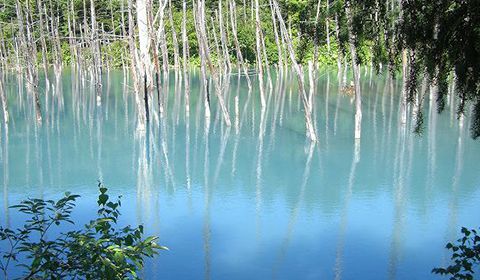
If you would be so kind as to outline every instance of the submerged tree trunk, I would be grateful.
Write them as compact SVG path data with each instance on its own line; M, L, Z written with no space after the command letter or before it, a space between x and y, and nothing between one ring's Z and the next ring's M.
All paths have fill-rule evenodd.
M199 51L200 63L201 75L202 79L203 93L204 115L205 115L206 127L209 123L210 117L211 116L210 105L207 74L206 71L206 64L204 59L202 43L201 44L200 25L196 23L200 20L199 17L199 9L198 5L201 5L200 0L199 1L197 6L193 0L193 14L194 24Z
M51 35L52 41L53 50L54 58L54 68L56 76L60 75L62 64L62 56L60 39L59 32L59 30L58 5L56 13L54 13L54 8L51 0L49 0L50 16L50 22L52 37ZM46 11L45 10L45 15L47 15Z
M314 65L314 69L315 71L317 70L318 52L318 46L319 42L318 33L318 26L319 22L320 10L321 0L318 0L316 12L315 22L314 39L314 62L313 60Z
M182 29L183 51L183 66L184 78L185 100L185 109L187 114L188 114L190 101L189 102L190 90L188 70L188 61L189 57L188 52L189 50L187 33L186 26L187 9L186 0L183 0L182 11L183 15L182 22Z
M150 45L150 37L148 25L148 19L147 10L150 6L149 4L149 0L136 0L137 24L139 32L138 35L139 36L140 74L142 77L145 76L147 77L147 83L149 83L153 80L151 70Z
M221 39L223 55L225 59L225 67L229 73L231 70L231 65L229 53L228 49L228 45L227 38L224 26L223 18L222 5L223 1L219 1L218 14L218 19L220 34L220 39Z
M400 106L401 114L401 125L405 125L407 121L407 74L408 69L407 66L407 51L405 48L402 52L402 85L401 104L401 108Z
M255 11L256 33L256 49L257 65L259 82L260 96L261 106L262 110L264 109L266 105L264 89L263 80L263 66L262 53L261 32L262 34L261 28L259 12L259 1L255 0Z
M8 123L9 119L8 107L7 100L3 86L3 77L0 77L0 100L2 104L2 108L3 114L4 123Z
M330 34L329 17L329 4L330 6L329 0L326 0L326 15L325 22L326 34L327 50L330 55L331 46L330 48Z
M303 71L301 69L296 60L295 54L292 42L290 38L289 34L282 17L280 9L278 5L277 0L272 0L273 6L275 10L279 23L282 36L285 40L287 44L287 50L288 50L293 67L296 73L299 86L299 89L303 103L305 112L305 116L307 136L313 141L316 142L317 140L316 132L315 132L312 120L312 111L311 109L312 107L307 96L304 81Z
M46 85L48 86L49 83L48 78L48 71L47 50L47 46L46 42L45 37L46 32L44 26L43 14L41 4L42 1L38 0L37 1L37 6L39 18L40 38L41 47L42 55L42 59L44 71Z
M270 10L271 10L271 14L273 25L274 34L275 38L275 42L277 46L278 59L278 63L277 63L279 71L284 72L282 71L283 67L283 56L282 45L279 39L279 37L277 25L277 21L275 15L275 13L273 7L272 0L269 0Z
M230 16L231 22L232 32L234 40L235 50L236 48L237 60L240 68L242 68L247 81L247 84L250 92L251 89L251 82L249 77L247 68L244 62L243 56L240 47L239 40L238 42L237 30L236 13L235 2L234 0L230 0L230 10L231 18Z
M354 135L355 139L359 139L361 136L361 122L362 118L361 103L360 78L359 68L357 62L357 57L355 43L356 37L353 31L353 17L351 11L351 2L346 0L345 7L345 11L347 19L347 25L349 37L349 43L352 65L353 72L354 76L355 100L355 131Z
M151 49L153 57L154 72L155 78L155 83L157 96L157 100L158 108L160 116L161 118L163 115L164 111L161 92L160 72L160 67L158 49L157 47L158 45L153 26L154 19L153 18L152 12L148 12L149 24L149 31L151 42Z
M176 71L180 70L180 66L179 49L178 43L177 34L175 30L173 18L172 8L172 4L171 0L169 0L169 19L171 27L172 37L173 48L174 56L174 67Z
M335 36L337 41L338 47L337 59L338 77L339 85L342 87L346 85L342 82L342 69L343 71L342 63L343 55L340 44L340 32L338 19L338 15L339 14L335 13Z
M164 19L165 13L165 9L168 2L167 0L159 0L159 5L160 5L158 13L159 15L159 25L157 35L158 39L156 40L160 47L162 55L162 67L164 72L164 76L165 78L168 72L168 54L166 38L165 31L165 24Z
M212 77L214 82L215 90L216 95L221 109L224 121L227 126L231 126L231 123L228 111L223 98L221 87L217 74L217 73L211 60L209 47L206 34L205 19L205 4L203 0L199 0L197 10L197 18L196 25L198 25L198 33L200 44L200 53L202 56L202 63L209 68Z
M134 29L133 4L133 0L128 0L128 26L129 24L128 33L128 41L130 56L130 64L131 74L133 79L134 89L134 98L136 106L138 113L138 124L137 128L140 130L145 130L145 114L143 114L144 106L142 106L141 97L140 86L141 88L140 82L142 78L139 74L141 68L141 64L139 60L138 52L136 47L134 35Z
M36 63L37 49L32 29L32 20L30 8L27 1L26 11L24 14L20 1L16 0L16 5L17 19L19 26L19 33L20 39L19 52L21 53L23 61L25 61L27 68L26 74L28 83L27 87L32 94L33 95L36 119L38 123L42 123L42 117L40 100L38 90L38 71ZM25 34L25 29L26 31L26 37Z
M98 35L98 28L96 18L95 4L94 0L90 0L91 26L92 26L91 37L91 46L93 58L93 71L94 75L95 87L97 98L97 103L101 103L101 88L102 66L100 50L100 45Z

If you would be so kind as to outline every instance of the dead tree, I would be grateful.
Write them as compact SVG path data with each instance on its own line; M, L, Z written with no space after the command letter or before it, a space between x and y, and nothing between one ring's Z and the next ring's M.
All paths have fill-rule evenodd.
M222 93L222 88L219 79L217 75L218 74L211 60L210 51L208 43L206 34L205 9L205 4L204 0L199 0L198 2L196 22L194 23L198 26L197 30L199 31L197 35L199 38L200 44L199 46L201 50L200 52L202 63L208 67L213 80L214 81L215 91L222 113L223 118L227 126L231 126L231 123L228 111L226 106L224 100Z
M360 78L359 68L357 62L357 57L355 43L355 34L353 30L353 16L351 12L351 2L348 0L345 4L345 11L347 19L347 24L349 39L348 39L352 64L352 66L354 77L355 99L355 131L354 135L355 139L359 139L361 136L361 122L362 118L361 103Z
M278 19L282 36L286 42L287 48L293 68L296 73L301 97L303 104L305 112L306 129L307 135L312 141L316 142L317 140L316 132L315 132L312 120L312 103L311 105L305 89L303 72L296 60L295 54L290 36L283 20L280 9L278 5L277 0L272 0L273 6Z
M264 89L263 80L263 67L262 52L263 54L262 48L261 35L262 33L259 12L259 1L255 0L255 9L256 43L256 49L257 65L259 82L260 98L262 111L265 108L266 104Z
M187 33L186 26L187 8L186 4L186 0L183 0L182 11L183 18L182 19L182 30L183 52L183 66L184 78L185 100L185 108L187 115L189 111L189 97L190 93L189 82L188 65L189 53L189 49Z
M240 47L239 40L238 42L237 30L236 13L235 2L234 0L230 0L230 15L232 31L237 57L237 62L239 66L243 71L246 78L249 91L251 90L251 83L246 65L245 65L242 53Z
M3 86L3 77L0 77L0 98L2 105L3 117L5 125L7 122L8 124L9 118L8 107L7 100Z
M91 49L93 57L93 66L92 70L94 77L94 82L97 99L97 102L100 102L101 98L101 89L102 83L101 85L102 73L102 67L99 38L98 37L98 28L96 19L95 2L94 0L90 0L91 29Z
M169 0L169 20L171 28L172 38L173 47L174 59L174 68L176 71L180 70L180 61L178 41L177 32L176 32L174 23L173 19L172 4L171 0Z

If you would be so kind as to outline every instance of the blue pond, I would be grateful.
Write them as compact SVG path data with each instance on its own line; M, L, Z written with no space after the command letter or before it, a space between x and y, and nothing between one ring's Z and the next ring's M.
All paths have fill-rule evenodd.
M82 195L74 214L77 225L88 222L96 213L97 180L104 182L112 196L122 195L121 224L143 224L148 234L160 235L160 243L171 249L148 261L140 276L146 279L439 279L430 272L433 267L447 264L450 255L443 245L458 237L461 226L476 227L480 225L480 142L470 139L468 116L459 122L455 113L455 99L449 98L446 110L439 116L428 90L424 102L424 129L421 135L414 134L414 109L410 108L407 125L400 125L399 100L402 82L373 75L362 69L363 115L361 140L354 141L354 104L350 95L340 92L336 72L321 70L316 86L314 101L315 125L319 140L315 146L306 139L303 108L294 77L291 73L282 76L274 74L271 88L266 89L267 107L261 111L257 80L252 76L254 90L249 93L245 78L232 75L224 93L232 122L230 127L225 126L216 98L212 95L210 121L205 120L202 88L199 74L192 71L189 113L185 110L184 90L174 74L164 83L163 94L168 94L163 118L153 109L149 128L139 129L135 101L131 84L121 71L112 71L104 76L101 104L97 104L95 93L87 76L66 69L57 79L52 75L48 86L43 82L40 89L44 119L42 126L36 125L31 97L17 76L7 76L4 87L8 98L10 117L8 127L2 126L0 159L1 209L0 221L2 225L15 226L21 223L18 214L8 207L28 197L59 199L64 191Z

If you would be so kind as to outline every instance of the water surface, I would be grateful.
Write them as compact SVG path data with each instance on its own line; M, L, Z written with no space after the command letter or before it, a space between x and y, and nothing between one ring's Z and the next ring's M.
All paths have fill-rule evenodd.
M172 249L148 262L142 276L147 279L433 279L431 268L447 263L449 256L443 244L457 237L461 226L473 227L480 225L480 167L478 163L480 144L469 137L467 117L460 125L455 116L455 101L451 99L444 114L437 115L429 97L425 99L425 129L421 137L412 133L412 121L410 117L406 126L399 125L399 107L400 81L391 82L384 76L370 76L368 72L362 73L363 107L362 140L353 141L354 105L350 96L340 93L336 73L324 70L320 71L315 93L315 121L319 142L314 146L306 139L302 107L292 75L281 77L274 74L271 91L267 89L267 109L261 112L258 89L249 94L245 78L232 75L225 93L233 125L226 128L212 92L211 119L206 123L200 96L202 88L197 72L191 75L191 102L188 117L185 111L183 91L172 74L163 92L168 92L168 103L164 118L153 112L150 127L144 131L137 130L136 108L130 84L121 71L113 71L104 76L101 105L97 103L88 75L84 76L67 69L57 80L51 75L51 85L41 84L44 123L36 126L31 98L16 76L7 76L5 83L11 118L8 129L2 125L1 144L1 224L14 226L19 223L17 214L7 207L27 197L59 198L64 190L82 195L75 217L80 225L94 216L97 191L96 182L101 179L109 188L111 195L123 195L122 218L124 224L144 224L149 234L160 235L160 243ZM237 95L238 111L234 102ZM254 89L258 87L253 76Z

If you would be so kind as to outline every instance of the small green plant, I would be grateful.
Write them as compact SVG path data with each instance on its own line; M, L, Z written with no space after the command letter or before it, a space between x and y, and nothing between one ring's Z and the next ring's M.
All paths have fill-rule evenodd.
M451 259L454 263L444 268L435 268L431 271L436 274L445 275L449 275L451 280L462 279L468 279L466 280L474 279L474 269L480 262L480 237L478 233L475 229L469 230L463 226L461 230L463 237L459 239L454 243L447 243L446 248L452 251Z
M51 238L53 227L66 223L74 224L71 215L79 196L68 193L58 201L38 199L28 199L11 207L29 216L21 228L15 229L0 227L0 269L3 273L3 278L8 279L9 273L15 270L15 274L21 273L21 279L122 279L131 278L138 279L137 273L143 266L145 257L154 257L159 251L168 249L156 243L157 237L152 236L143 239L143 226L133 227L129 226L118 229L117 222L120 215L119 209L121 205L120 196L116 202L111 201L105 187L99 182L98 210L96 219L92 220L80 229L61 233Z

